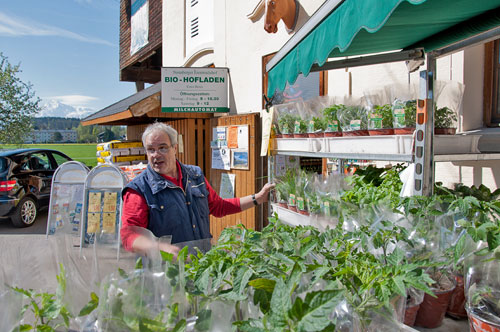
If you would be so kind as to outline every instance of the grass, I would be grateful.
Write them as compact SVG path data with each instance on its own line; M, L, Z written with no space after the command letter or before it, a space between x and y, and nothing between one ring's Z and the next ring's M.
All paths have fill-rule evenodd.
M74 160L79 161L85 164L90 168L97 165L96 148L97 143L91 144L74 144L68 143L66 144L32 144L12 145L6 144L0 145L0 148L8 149L17 148L38 148L51 149L59 151L67 155Z

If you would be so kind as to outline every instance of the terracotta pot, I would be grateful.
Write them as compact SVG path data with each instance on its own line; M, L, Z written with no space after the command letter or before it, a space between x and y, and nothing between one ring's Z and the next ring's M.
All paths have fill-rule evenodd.
M300 210L299 208L298 212L299 214L309 216L309 212L306 210Z
M307 138L308 136L308 134L306 133L301 133L297 134L293 134L293 137L296 138Z
M452 294L455 287L451 289L442 291L433 291L437 297L437 299L427 294L424 295L423 301L420 305L414 325L427 328L435 328L441 325L445 315Z
M415 130L415 128L413 127L407 127L403 128L394 128L394 133L397 135L404 135L413 134L413 133Z
M446 314L456 319L461 319L467 317L467 313L465 309L465 303L466 301L464 293L464 283L463 276L456 275L455 278L457 285L452 293Z
M295 206L288 205L288 209L294 212L297 212L297 207Z
M405 311L404 324L410 326L414 326L416 318L420 305L421 304L415 304L417 305L409 306L407 307Z
M456 128L434 128L434 134L439 135L455 135L456 131Z
M325 132L324 135L326 137L339 137L343 135L342 132L336 131L338 132Z
M369 134L368 130L353 130L355 131L350 131L346 132L346 131L343 132L343 136L369 136Z
M293 134L282 134L283 138L293 138Z
M374 129L368 130L370 136L387 135L393 135L394 133L394 129L390 128L388 129Z
M500 325L489 322L485 319L473 313L469 312L468 314L470 330L472 332L500 332Z
M320 132L316 133L308 133L308 137L311 138L319 138L324 137L324 133L323 132Z
M277 134L276 133L275 138L281 138L284 136L281 134Z
M283 208L288 208L288 204L284 202L279 202L278 205L279 206Z

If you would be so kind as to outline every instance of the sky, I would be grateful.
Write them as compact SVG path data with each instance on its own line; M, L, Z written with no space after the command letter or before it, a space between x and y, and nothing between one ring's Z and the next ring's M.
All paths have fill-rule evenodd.
M84 117L94 113L134 93L136 85L132 82L119 82L119 0L3 0L0 9L0 50L12 65L19 65L22 72L17 75L25 83L31 83L37 97L41 98L44 109L38 116Z

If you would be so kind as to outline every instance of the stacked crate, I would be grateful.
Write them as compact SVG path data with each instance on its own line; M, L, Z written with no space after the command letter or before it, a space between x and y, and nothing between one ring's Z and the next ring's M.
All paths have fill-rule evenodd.
M146 164L147 160L144 147L143 148L142 142L131 142L111 141L109 142L101 143L97 145L97 158L98 164L111 164L117 166L127 166L141 164Z

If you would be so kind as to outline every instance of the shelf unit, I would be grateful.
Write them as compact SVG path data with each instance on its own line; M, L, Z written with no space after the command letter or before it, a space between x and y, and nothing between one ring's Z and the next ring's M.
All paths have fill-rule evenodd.
M286 155L344 159L355 159L389 161L414 162L415 138L413 135L382 135L380 136L356 136L334 137L312 138L276 138L273 147L273 154ZM478 148L478 142L482 135L436 135L434 138L434 151L435 161L479 160L481 154ZM498 158L499 154L493 154L489 157L485 153L482 158L487 159Z

